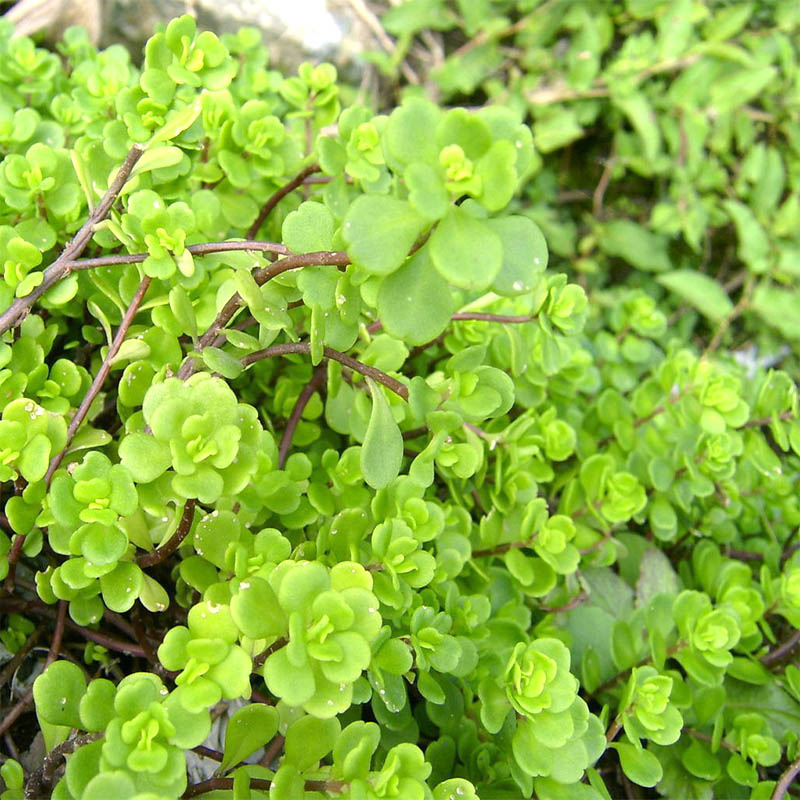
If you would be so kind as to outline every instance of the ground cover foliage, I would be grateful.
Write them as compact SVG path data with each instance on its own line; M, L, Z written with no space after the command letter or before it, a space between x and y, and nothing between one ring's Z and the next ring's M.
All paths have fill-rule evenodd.
M0 672L3 693L3 798L353 798L775 798L788 797L800 768L800 585L796 282L800 244L797 10L794 3L448 3L414 0L386 11L387 51L372 58L395 85L411 84L383 114L363 106L330 65L304 65L294 77L273 72L254 31L218 39L184 16L150 39L140 70L118 46L99 53L74 29L52 54L0 26L0 331L0 479L2 483L0 637L9 659ZM188 750L217 765L216 775L200 781L186 771ZM40 730L45 761L24 770L17 759ZM213 718L231 714L219 751L206 744Z

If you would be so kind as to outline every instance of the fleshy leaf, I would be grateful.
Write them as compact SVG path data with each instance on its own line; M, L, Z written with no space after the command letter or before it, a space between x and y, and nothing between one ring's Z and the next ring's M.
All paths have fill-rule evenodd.
M366 483L375 489L385 488L398 476L402 462L403 450L403 440L399 427L393 417L388 403L381 389L375 381L368 377L367 380L372 398L372 410L361 450L361 469Z

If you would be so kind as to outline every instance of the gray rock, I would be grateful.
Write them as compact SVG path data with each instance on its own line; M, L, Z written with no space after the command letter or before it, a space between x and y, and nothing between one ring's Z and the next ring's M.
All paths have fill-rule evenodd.
M137 62L141 60L142 48L157 26L188 12L197 18L199 27L219 34L236 31L243 26L253 26L260 29L270 52L272 66L290 73L303 61L331 60L352 79L357 79L361 72L358 56L365 50L375 46L374 32L365 21L364 4L358 0L19 0L5 15L14 22L18 34L32 35L44 30L49 41L57 40L65 28L76 23L86 26L93 41L101 46L120 42L128 48Z

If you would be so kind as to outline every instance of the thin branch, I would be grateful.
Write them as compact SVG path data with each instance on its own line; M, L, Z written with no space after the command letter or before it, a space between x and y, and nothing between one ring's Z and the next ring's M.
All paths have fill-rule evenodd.
M137 560L137 564L142 568L147 568L162 562L167 558L178 548L189 532L194 518L194 509L197 502L195 498L188 498L184 506L182 517L177 529L170 539L154 551L141 555Z
M382 384L406 401L408 400L408 388L403 384L377 368L365 364L345 354L328 347L323 347L323 354L325 358L336 360L349 368ZM295 342L273 345L263 350L246 355L241 360L242 366L246 367L253 363L267 358L293 354L309 354L312 346L307 342Z
M56 618L56 624L45 664L45 669L58 658L59 653L63 639L68 604L66 600L59 600Z
M5 332L19 323L31 309L34 303L58 282L69 275L71 270L69 263L79 256L93 236L97 225L104 220L129 177L132 170L145 150L139 145L134 143L111 185L86 222L67 245L55 262L45 270L42 283L26 296L15 300L0 317L0 333Z
M703 353L704 357L709 355L716 351L720 344L723 336L732 322L746 310L750 303L751 299L756 283L755 276L749 275L745 283L740 299L727 315L720 322L710 342Z
M789 638L773 650L761 657L760 662L766 666L770 666L779 662L792 653L793 650L800 646L800 629L797 629Z
M262 208L255 221L247 232L246 236L250 239L254 238L267 217L279 202L287 195L303 184L308 177L314 173L323 171L318 164L312 164L301 171L290 181L275 192L266 202Z
M371 31L376 39L380 44L389 54L394 55L396 51L396 44L388 35L385 31L380 21L375 15L367 6L364 0L349 0L349 3L357 15ZM404 59L399 65L405 79L411 84L418 85L420 80L416 73Z
M21 664L32 649L44 631L46 625L40 624L28 637L20 648L6 665L0 673L0 687L4 686L12 677L14 673Z
M780 777L771 796L771 800L782 800L788 793L795 779L800 773L800 757L790 764Z
M603 203L606 191L610 183L612 170L617 163L617 159L612 146L612 151L609 156L605 161L603 170L599 181L592 195L593 207L593 215L598 219L603 218Z
M105 634L79 625L67 617L64 624L66 628L76 631L87 640L92 641L105 647L110 650L128 655L146 658L144 649L133 643L115 639ZM58 611L51 606L38 599L32 600L24 600L16 598L2 598L1 604L3 612L14 611L52 618L57 617Z
M99 739L104 736L104 731L77 735L53 748L45 757L40 767L31 773L25 785L25 800L34 800L49 795L49 792L45 793L45 788L50 789L56 770L64 757L73 753L76 749Z
M609 745L613 741L619 733L623 726L621 714L615 718L615 720L609 728L606 734L606 740Z
M184 798L190 798L217 790L229 790L233 788L234 778L212 778L188 787L182 796ZM349 786L346 782L334 780L306 780L305 785L306 791L343 793ZM272 781L268 779L250 778L249 785L251 789L268 790L272 785Z
M279 448L278 468L282 470L285 465L294 433L305 409L312 396L321 389L327 377L325 365L319 365L315 370L311 378L298 397L287 421L286 427L283 432Z
M151 277L145 276L140 283L138 288L128 307L114 338L91 386L87 392L71 421L67 433L66 443L51 461L45 476L45 485L49 487L54 473L63 459L77 431L87 414L92 403L101 389L111 369L112 363L120 348L137 313L151 282Z
M253 275L255 281L258 285L262 285L275 277L289 270L311 266L332 266L345 267L351 263L346 251L323 251L313 253L289 255L265 268L255 271ZM205 333L199 339L196 350L200 351L214 342L218 334L227 324L242 304L242 298L238 293L234 293L221 310L214 321ZM188 379L196 369L195 360L190 358L181 367L178 372L178 377L184 380Z
M270 764L277 758L283 748L285 741L285 737L277 733L269 745L265 750L264 754L259 761L260 765L270 768Z
M288 639L281 637L275 641L275 642L253 658L253 667L254 669L261 666L271 654L282 648L288 643Z
M32 686L26 693L6 714L0 723L0 735L5 734L13 725L20 716L25 712L27 708L33 701L33 691Z
M193 752L203 757L211 759L215 761L220 762L224 759L224 755L217 751L203 745L199 745L191 749Z
M505 315L477 312L462 312L451 315L451 321L463 321L467 320L514 324L517 323L526 323L536 321L537 317L533 317L525 315ZM374 333L380 331L383 327L381 320L377 320L367 325L367 332Z
M770 424L774 420L771 416L751 420L744 424L741 428L751 428L762 427ZM789 410L781 413L778 417L779 420L786 421L795 419L797 415L794 411Z
M588 594L581 592L566 603L560 606L554 607L541 607L540 610L547 613L553 614L565 612L572 610L580 605L588 599Z
M291 251L285 246L277 243L249 239L241 241L230 241L210 242L190 245L185 248L194 256L200 257L223 252L249 251L273 253L281 255L290 255ZM67 263L71 271L87 270L101 267L123 265L144 262L150 253L135 253L133 254L123 254L75 260Z

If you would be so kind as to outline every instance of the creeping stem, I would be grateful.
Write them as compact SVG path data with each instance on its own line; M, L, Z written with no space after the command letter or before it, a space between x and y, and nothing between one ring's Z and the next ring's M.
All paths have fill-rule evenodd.
M42 283L26 296L15 300L0 317L0 333L4 333L21 322L38 299L57 282L69 275L72 270L70 263L82 253L94 234L97 225L105 219L136 164L144 151L140 145L134 144L109 188L86 222L67 245L54 263L45 270Z

